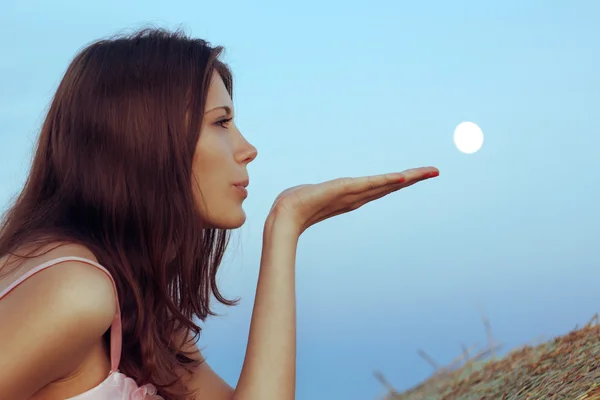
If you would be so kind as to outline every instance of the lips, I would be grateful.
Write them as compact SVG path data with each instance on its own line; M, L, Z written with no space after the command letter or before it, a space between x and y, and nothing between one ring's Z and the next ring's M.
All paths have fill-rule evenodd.
M233 186L237 192L241 194L243 198L246 198L248 196L248 192L246 188L244 186L238 185L233 185Z
M246 180L235 183L234 182L234 186L243 187L241 188L246 188L249 184L249 179L246 179Z

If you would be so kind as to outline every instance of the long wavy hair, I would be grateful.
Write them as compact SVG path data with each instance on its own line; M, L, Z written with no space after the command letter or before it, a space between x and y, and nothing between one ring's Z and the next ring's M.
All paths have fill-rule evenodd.
M39 248L50 243L65 242L86 245L115 279L120 301L123 331L123 349L120 370L140 383L153 382L166 400L185 398L189 395L174 372L175 365L186 369L198 363L177 350L180 344L173 341L174 334L189 329L197 337L202 329L192 321L214 315L209 304L211 295L226 306L236 304L221 295L216 284L216 273L229 239L229 231L209 227L201 220L193 188L192 162L202 123L208 89L214 71L218 72L232 96L232 76L227 66L219 59L222 49L178 31L173 32L155 28L143 28L130 35L118 35L91 43L76 55L61 81L42 126L32 165L23 190L4 216L0 230L0 255L29 256L15 253L21 246L35 244ZM109 332L103 337L108 347Z

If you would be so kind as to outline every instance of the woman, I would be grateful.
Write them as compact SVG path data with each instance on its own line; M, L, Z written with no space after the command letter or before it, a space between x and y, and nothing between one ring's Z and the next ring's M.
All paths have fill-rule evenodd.
M232 80L228 68L218 59L221 49L200 40L161 30L142 30L130 36L95 42L80 52L69 66L53 100L41 132L32 167L23 190L5 216L0 233L0 399L31 399L140 399L281 400L295 398L295 254L299 235L312 225L420 181L439 174L431 167L362 178L347 178L287 189L276 199L264 226L262 258L246 356L236 389L229 386L207 366L195 343L201 329L193 321L211 316L210 296L227 305L235 303L222 297L217 288L215 276L227 244L229 230L240 227L247 219L242 208L248 183L247 166L257 157L257 150L245 140L233 121Z

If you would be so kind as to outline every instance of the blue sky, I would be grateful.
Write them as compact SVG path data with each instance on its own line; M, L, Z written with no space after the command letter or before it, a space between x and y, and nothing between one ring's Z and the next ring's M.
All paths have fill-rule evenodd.
M28 1L4 0L0 17L0 207L3 211L24 182L37 132L54 90L75 53L92 40L149 24L172 28L178 27L227 48L225 57L235 75L235 103L238 126L260 152L250 169L250 195L245 204L249 222L235 234L219 279L226 294L243 298L240 305L207 322L201 344L211 364L231 385L236 383L243 359L259 262L262 225L275 196L289 186L347 176L375 174L434 164L442 171L440 177L311 228L301 239L298 254L298 399L372 399L384 392L371 373L378 368L401 390L427 377L432 370L416 353L421 347L440 363L449 362L460 353L460 343L484 345L486 338L478 310L483 309L491 321L495 337L508 348L565 333L600 310L600 210L600 84L599 3L595 1L460 1L394 2L390 1L216 2ZM486 138L482 149L474 155L461 154L453 145L453 127L466 120L478 123Z

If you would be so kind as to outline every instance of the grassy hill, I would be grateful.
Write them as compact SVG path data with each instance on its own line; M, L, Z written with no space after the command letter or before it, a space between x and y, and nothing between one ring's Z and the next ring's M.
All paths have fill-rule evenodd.
M498 360L487 357L493 353L493 347L472 356L465 350L462 358L448 366L440 368L428 379L410 390L400 393L388 384L380 373L375 375L389 390L384 400L519 400L523 399L558 400L585 400L600 399L600 327L597 314L588 324L565 335L536 346L527 346L513 351Z

